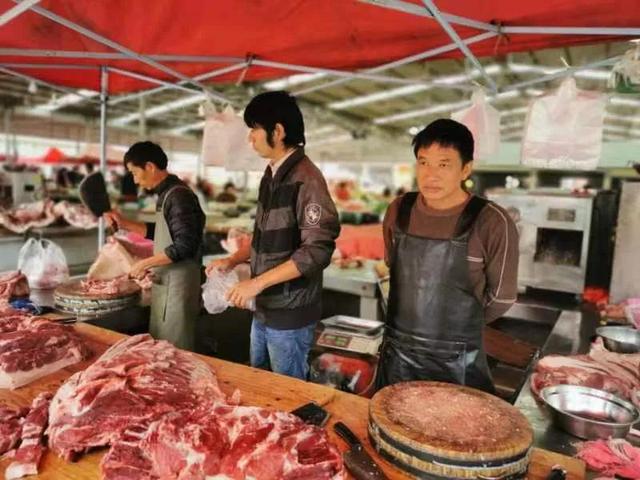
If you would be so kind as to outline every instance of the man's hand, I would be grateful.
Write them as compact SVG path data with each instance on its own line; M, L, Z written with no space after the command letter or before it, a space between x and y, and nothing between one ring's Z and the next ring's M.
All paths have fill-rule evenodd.
M221 272L226 273L232 270L236 266L236 262L233 259L233 257L225 257L227 258L217 259L212 261L207 265L206 270L206 275L209 276L213 273L213 271L217 270Z
M129 275L131 278L138 279L142 279L151 267L146 258L135 263L131 268Z
M124 220L119 211L112 210L104 213L103 216L110 227L116 230L120 229L123 226Z
M230 289L225 296L230 303L236 307L241 308L248 308L249 301L261 293L263 289L260 284L257 278L252 279L240 282Z

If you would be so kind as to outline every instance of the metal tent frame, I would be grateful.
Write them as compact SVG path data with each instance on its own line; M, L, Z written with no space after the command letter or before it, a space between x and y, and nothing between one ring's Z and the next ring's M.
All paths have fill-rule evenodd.
M425 7L402 0L359 0L363 3L435 20L451 39L451 43L368 69L357 71L347 71L294 64L256 58L225 57L213 56L140 54L110 39L38 5L41 0L14 0L17 4L0 15L0 27L26 12L33 12L113 50L113 52L93 52L0 48L0 55L29 58L36 58L96 60L95 64L74 65L50 63L46 64L13 62L0 64L0 72L43 85L60 92L79 94L73 89L47 82L13 69L91 69L100 71L99 100L88 96L87 101L100 103L100 142L101 146L100 169L104 174L106 167L107 126L108 106L143 97L168 89L174 89L195 95L205 94L211 100L220 103L231 103L226 97L201 82L236 71L242 71L241 77L252 66L270 67L293 72L317 74L333 77L330 81L292 92L298 95L309 93L358 79L396 85L435 85L418 79L402 78L379 74L386 70L454 51L459 49L481 74L494 94L506 92L569 75L581 70L614 64L620 57L609 58L581 66L568 68L564 71L546 75L500 89L471 51L468 46L501 35L535 34L566 35L618 36L640 37L640 28L520 26L500 26L442 12L433 0L421 0ZM127 76L160 86L109 99L109 74ZM134 60L176 78L173 82L100 63L107 60ZM203 64L230 64L197 76L189 77L163 64L170 61L188 62ZM460 25L479 30L477 35L462 39L451 25ZM100 248L104 243L104 219L100 218L98 241ZM441 85L442 88L469 89L466 85Z

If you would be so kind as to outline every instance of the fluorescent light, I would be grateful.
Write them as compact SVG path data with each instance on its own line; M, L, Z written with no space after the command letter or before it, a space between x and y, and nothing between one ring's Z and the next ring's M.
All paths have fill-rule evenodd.
M179 135L185 133L191 130L201 130L204 128L205 122L203 121L193 123L174 128L168 131L172 134Z
M264 83L263 87L269 90L284 90L290 87L301 84L306 83L324 78L329 75L326 73L305 73L303 74L298 74L289 76L284 78L271 81Z
M344 143L348 141L354 141L352 134L342 134L344 135L335 136L330 138L314 141L307 144L308 147L315 147L323 145L340 143Z
M414 135L418 134L421 130L421 128L416 126L412 126L414 127L409 128L408 131L409 134Z
M163 114L173 110L179 109L205 101L207 98L205 94L195 94L147 109L144 113L145 118L149 118ZM139 119L142 115L138 112L119 117L112 120L109 122L113 125L121 126Z
M612 96L610 99L610 103L613 105L634 106L636 107L640 106L640 99L626 97L616 96Z
M313 129L307 132L305 132L305 137L307 138L320 136L337 131L338 129L339 128L334 125L328 125L326 126L320 127L316 129Z
M640 116L636 115L628 115L630 116L623 115L619 115L607 113L605 115L605 119L609 120L625 122L634 123L640 122Z
M99 95L99 93L95 91L83 89L79 89L76 93L64 95L56 98L45 104L38 105L29 109L28 112L34 114L43 114L51 112L64 107L76 104Z
M389 99L418 93L430 90L434 86L430 85L409 85L389 90L360 96L340 101L332 102L328 104L328 107L335 110L339 110L368 104Z
M524 129L525 126L524 122L519 122L515 123L506 125L501 125L500 128L501 131L506 131L518 129Z
M528 88L525 90L525 94L529 96L535 97L543 95L547 92L546 91L541 89L532 88Z
M519 107L521 108L516 108L508 110L500 111L500 117L502 118L515 115L519 115L526 114L530 108L526 107Z
M514 63L510 63L506 65L510 71L514 73L533 73L547 75L558 73L566 70L566 68L549 67L547 66L526 64ZM599 80L608 80L610 76L610 71L601 69L584 69L582 70L571 71L571 75L579 78Z
M472 104L470 100L464 100L457 102L444 104L422 109L412 110L374 119L374 123L378 125L382 125L418 117L451 111L468 107ZM516 90L513 91L503 92L496 95L488 97L490 103L498 100L502 100L514 98L520 96L520 93Z
M437 86L443 86L452 85L467 82L482 75L478 70L473 70L472 72L466 73L442 76L431 78L431 82L428 84L409 85L380 92L358 96L343 100L330 103L327 106L332 109L339 110L368 104L389 99L427 91ZM502 67L498 64L492 64L485 67L486 74L494 75L502 72Z

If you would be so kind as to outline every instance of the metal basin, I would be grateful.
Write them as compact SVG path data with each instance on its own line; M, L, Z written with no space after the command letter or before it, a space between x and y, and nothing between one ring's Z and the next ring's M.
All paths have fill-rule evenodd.
M606 327L601 327L596 330L597 335L602 338L605 346L609 351L620 353L636 353L640 352L640 332L634 328L619 326L608 326Z
M551 412L553 421L556 426L581 439L616 438L626 437L634 423L640 421L640 413L634 405L612 394L599 390L587 387L568 385L558 385L542 389L541 395Z

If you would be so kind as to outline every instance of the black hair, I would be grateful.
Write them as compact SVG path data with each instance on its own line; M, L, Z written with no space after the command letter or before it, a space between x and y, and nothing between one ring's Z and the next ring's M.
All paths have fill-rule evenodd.
M225 183L223 187L223 190L227 190L229 188L236 188L234 183L231 181L229 181Z
M167 168L168 160L166 155L162 148L157 144L149 141L148 141L134 143L125 154L124 157L124 163L125 167L130 163L139 168L144 168L147 162L153 163L155 165L161 170L165 170Z
M284 144L288 147L295 147L305 144L304 125L302 114L298 106L295 98L285 91L274 91L262 93L253 98L244 110L244 121L249 128L261 127L267 132L267 141L270 146L274 147L273 135L277 122L283 126L285 131Z
M469 129L464 125L454 120L448 119L437 119L427 126L414 137L412 144L414 150L414 154L417 158L419 149L428 147L433 144L437 144L442 147L449 147L455 149L460 155L463 165L467 164L473 160L474 146L474 141L473 136Z

